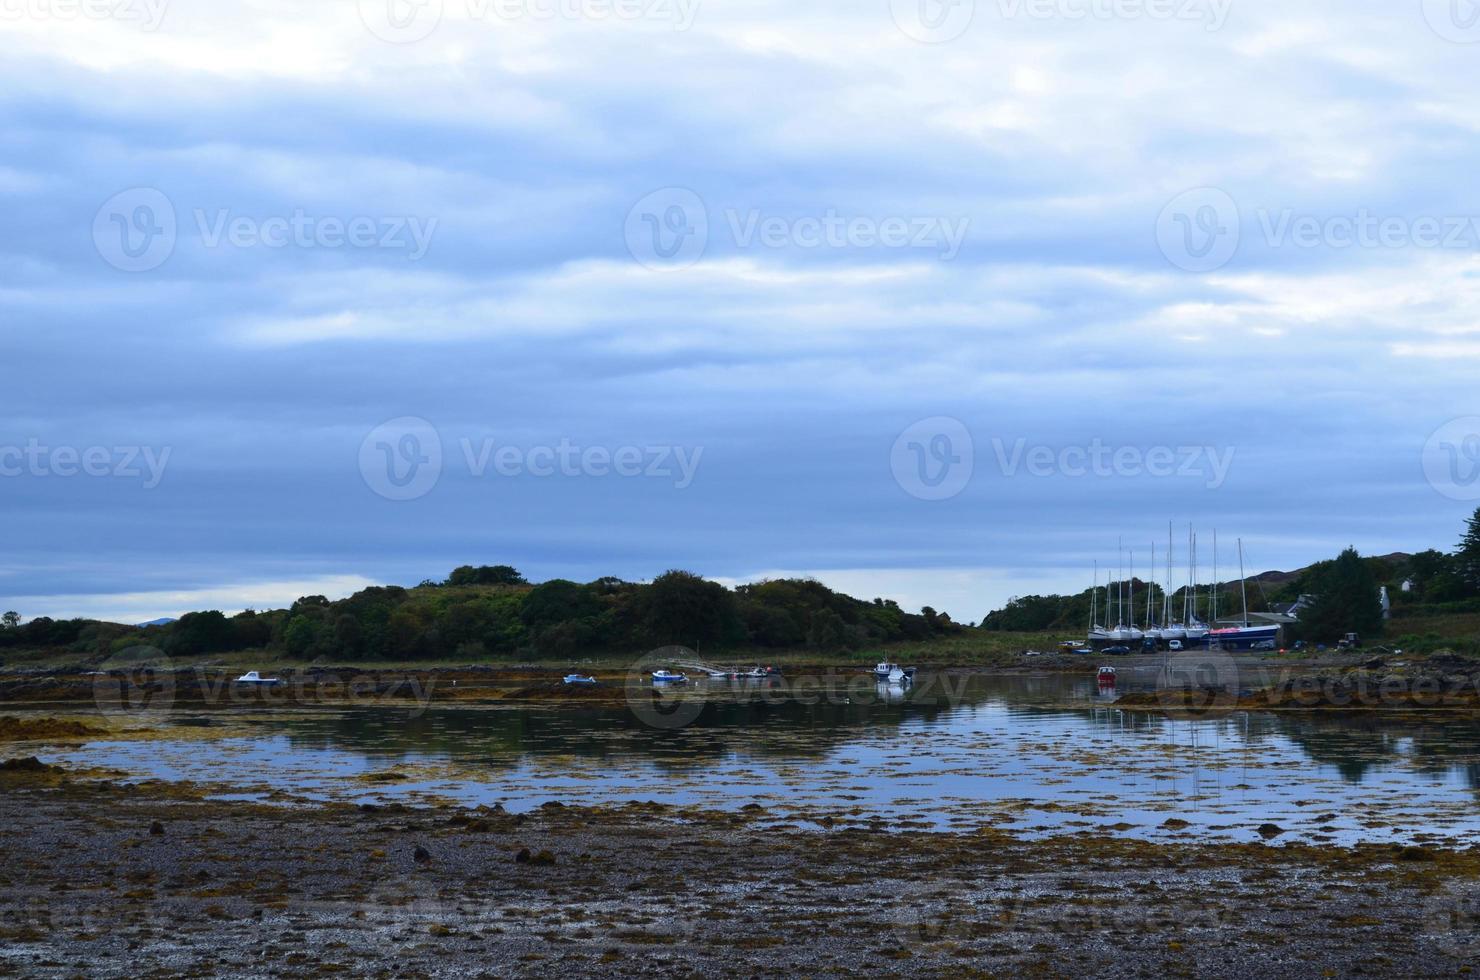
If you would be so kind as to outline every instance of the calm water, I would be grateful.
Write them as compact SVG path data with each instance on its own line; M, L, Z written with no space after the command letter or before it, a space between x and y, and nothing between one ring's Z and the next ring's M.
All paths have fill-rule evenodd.
M70 764L117 768L134 775L219 784L222 796L262 798L269 794L365 801L447 800L524 810L552 800L574 803L644 801L732 808L758 802L779 822L799 824L830 815L839 827L882 819L885 824L949 830L995 824L1029 836L1088 830L1153 838L1262 840L1256 828L1270 822L1285 830L1275 841L1418 841L1463 839L1480 831L1480 722L1451 718L1416 724L1378 717L1240 713L1190 720L1121 711L1092 678L973 676L925 679L910 692L860 686L802 698L732 693L728 687L690 694L698 718L682 728L652 728L628 708L431 707L421 713L401 707L298 711L240 709L224 721L177 709L167 720L182 729L179 741L98 741L51 755ZM1155 676L1122 675L1120 691L1149 687ZM186 731L202 724L220 731L203 742Z

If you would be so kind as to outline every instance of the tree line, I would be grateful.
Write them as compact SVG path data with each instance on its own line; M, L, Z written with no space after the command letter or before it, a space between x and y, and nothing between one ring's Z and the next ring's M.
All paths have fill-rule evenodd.
M76 653L104 656L141 645L156 646L172 657L262 649L305 659L356 660L454 659L467 662L534 657L567 657L586 652L634 652L676 643L703 651L808 649L827 653L908 640L927 640L962 628L928 606L917 613L906 612L890 599L858 600L808 579L777 579L730 588L687 571L671 570L644 584L608 577L581 584L560 578L532 585L511 565L459 566L442 582L427 581L416 587L376 586L337 601L318 595L301 597L286 610L246 611L230 617L217 610L186 613L175 623L141 628L81 619L55 620L44 617L0 628L0 648L63 648Z

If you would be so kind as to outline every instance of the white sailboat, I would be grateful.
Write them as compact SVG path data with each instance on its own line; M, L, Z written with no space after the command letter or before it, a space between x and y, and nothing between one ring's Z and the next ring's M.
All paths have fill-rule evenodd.
M1121 596L1118 600L1119 610L1117 625L1111 632L1111 638L1114 642L1122 644L1139 644L1144 638L1144 632L1134 625L1134 564L1132 551L1130 555L1129 582L1118 583L1118 591Z
M1166 584L1164 591L1163 626L1161 632L1163 641L1170 643L1172 640L1183 641L1187 639L1186 629L1182 620L1174 620L1171 615L1172 578L1174 557L1173 546L1173 532L1172 525L1169 521Z
M1187 607L1185 632L1186 640L1189 645L1202 645L1206 639L1208 632L1208 625L1198 619L1197 578L1197 543L1196 534L1189 529L1191 543L1190 548L1189 579L1186 597Z
M1095 560L1091 596L1091 610L1087 636L1088 641L1092 648L1095 643L1109 644L1110 640L1110 633L1099 621L1098 596L1099 592L1098 577L1098 562Z
M1144 637L1159 643L1164 640L1164 629L1158 624L1164 622L1164 618L1155 620L1153 602L1154 596L1153 583L1148 576ZM1151 547L1151 574L1155 575L1156 561L1155 542Z

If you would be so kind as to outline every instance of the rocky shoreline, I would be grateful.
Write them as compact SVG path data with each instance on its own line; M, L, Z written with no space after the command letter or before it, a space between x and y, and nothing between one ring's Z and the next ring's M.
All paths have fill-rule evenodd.
M445 976L952 975L1248 976L1447 975L1467 967L1480 947L1476 919L1480 854L1424 848L1158 844L1081 835L1026 842L988 826L968 834L773 825L760 807L730 814L641 803L593 809L554 801L525 816L485 809L272 805L206 800L182 785L124 784L50 770L0 771L0 817L7 829L0 883L0 975Z

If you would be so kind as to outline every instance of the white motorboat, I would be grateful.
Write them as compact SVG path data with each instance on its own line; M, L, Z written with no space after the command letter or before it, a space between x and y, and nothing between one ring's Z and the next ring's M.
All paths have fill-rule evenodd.
M757 666L747 670L736 668L725 670L711 670L707 672L709 678L716 680L750 680L763 679L780 674L779 670Z
M916 670L913 666L906 668L894 663L883 662L875 666L874 675L877 680L893 683L901 683L907 680L913 680Z
M275 686L283 682L278 678L263 678L258 671L253 670L235 679L235 684L258 686Z
M595 686L597 682L594 676L585 676L577 674L569 674L564 677L563 682L568 685L574 685Z
M672 672L665 669L661 669L652 672L652 678L654 682L667 683L681 683L687 680L686 675L680 672Z

